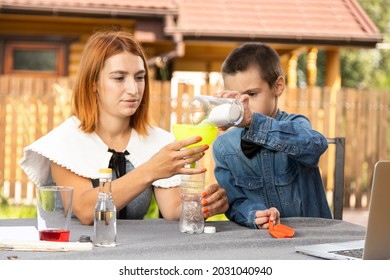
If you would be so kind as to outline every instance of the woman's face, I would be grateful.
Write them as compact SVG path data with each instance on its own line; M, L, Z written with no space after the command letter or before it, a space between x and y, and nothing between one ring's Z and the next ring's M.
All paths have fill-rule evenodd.
M97 83L97 88L99 99L99 110L100 116L107 116L122 118L130 118L138 109L144 94L145 88L145 78L146 72L143 61L141 57L128 52L123 52L110 57L106 60L103 68L100 73Z

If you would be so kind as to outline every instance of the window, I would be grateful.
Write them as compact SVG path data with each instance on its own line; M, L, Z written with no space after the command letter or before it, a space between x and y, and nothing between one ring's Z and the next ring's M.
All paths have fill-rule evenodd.
M4 48L4 58L5 63L4 68L4 73L7 74L33 75L46 76L61 76L65 75L64 63L65 49L64 45L59 43L47 42L36 43L32 42L6 42Z

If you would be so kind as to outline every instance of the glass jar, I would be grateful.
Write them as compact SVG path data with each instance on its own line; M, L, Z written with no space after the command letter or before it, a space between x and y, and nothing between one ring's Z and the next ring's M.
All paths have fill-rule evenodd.
M231 126L239 124L242 120L244 115L244 109L242 104L239 100L232 98L219 98L211 96L204 95L200 95L193 98L190 103L188 108L189 118L193 125L206 124L212 124L218 126Z

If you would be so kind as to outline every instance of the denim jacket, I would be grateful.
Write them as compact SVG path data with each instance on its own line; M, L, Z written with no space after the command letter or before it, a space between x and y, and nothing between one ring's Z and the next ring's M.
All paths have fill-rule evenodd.
M258 228L254 222L256 211L275 207L279 210L281 217L307 216L314 217L332 218L318 166L319 158L326 150L328 146L326 138L318 132L313 130L309 121L305 116L301 115L288 114L278 110L276 117L272 118L254 113L249 129L234 127L218 137L213 143L213 154L215 162L215 176L218 182L226 191L229 203L229 208L226 215L229 219L243 225L253 228ZM240 147L241 138L261 146L260 150L250 159L245 156Z

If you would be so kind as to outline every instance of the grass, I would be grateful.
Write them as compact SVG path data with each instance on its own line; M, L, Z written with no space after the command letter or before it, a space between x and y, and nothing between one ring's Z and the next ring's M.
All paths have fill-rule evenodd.
M154 219L159 218L159 210L154 196L153 194L152 199L147 213L144 217L145 220L150 219Z
M32 218L36 218L37 214L36 205L12 205L8 204L6 200L0 197L0 219L9 219ZM151 204L147 213L143 219L155 219L159 217L159 212L158 207L155 200L153 195ZM216 221L227 220L226 216L222 214L216 215L206 220L208 221Z
M35 218L37 217L37 213L36 206L34 205L27 205L9 204L6 198L3 197L0 192L0 219L10 219L31 218Z
M31 206L27 205L10 205L6 204L2 203L4 204L0 204L0 219L10 219L31 218L36 218L37 216L36 206L32 205Z
M0 197L0 219L8 219L31 218L35 218L37 217L37 213L36 206L34 205L11 205L7 203L6 199ZM153 196L153 199L149 209L148 212L144 218L147 219L151 219L158 218L159 216L159 211Z

